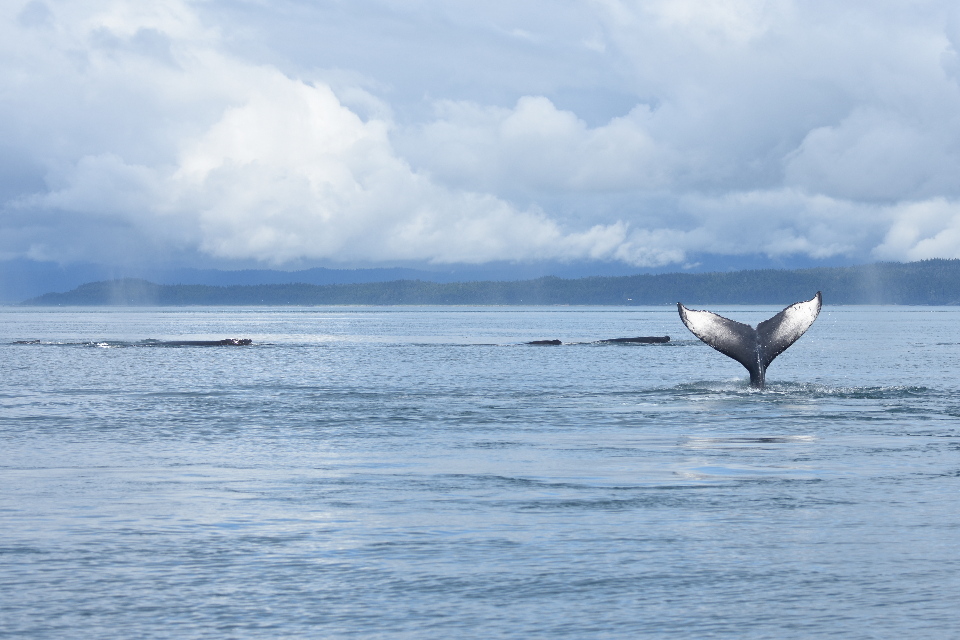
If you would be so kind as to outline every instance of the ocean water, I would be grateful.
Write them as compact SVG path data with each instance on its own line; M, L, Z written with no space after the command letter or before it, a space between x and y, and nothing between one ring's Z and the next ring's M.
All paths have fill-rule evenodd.
M28 638L958 638L960 630L960 308L825 307L814 327L771 366L763 393L750 389L744 368L692 338L672 308L512 308L0 309L0 637ZM168 347L147 340L208 340L252 337L251 347ZM779 308L723 307L722 314L755 324ZM670 334L670 344L600 344L597 339ZM521 345L536 339L561 339L562 346Z

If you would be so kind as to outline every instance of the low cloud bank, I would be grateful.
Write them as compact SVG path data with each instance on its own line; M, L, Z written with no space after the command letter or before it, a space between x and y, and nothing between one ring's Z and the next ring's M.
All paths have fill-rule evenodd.
M393 261L459 263L601 260L646 267L684 264L695 254L902 260L960 257L960 101L959 13L944 1L919 16L889 6L775 2L583 2L537 33L534 12L512 15L498 2L465 15L502 21L488 34L468 19L444 27L470 31L478 47L504 47L503 38L516 39L528 54L502 82L521 86L517 73L535 87L536 55L561 50L585 65L620 70L604 89L637 97L629 111L593 124L559 103L563 85L543 83L544 95L522 93L506 105L448 98L457 88L437 79L428 117L396 119L389 86L325 68L323 61L287 54L266 27L248 55L216 20L218 3L107 1L51 3L37 0L0 9L0 88L0 168L0 258L131 263L191 254L278 267L313 260L368 264ZM466 77L482 72L455 44L427 41L437 60L449 53ZM411 40L438 27L421 13L396 9L409 23ZM371 27L386 8L369 1ZM377 49L374 37L356 45Z

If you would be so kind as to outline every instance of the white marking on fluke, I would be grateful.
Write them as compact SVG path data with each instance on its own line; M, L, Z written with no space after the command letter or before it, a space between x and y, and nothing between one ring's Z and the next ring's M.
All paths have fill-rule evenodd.
M740 363L750 372L751 386L760 389L764 388L766 370L772 361L802 336L816 320L822 305L822 294L818 292L811 300L799 302L789 306L773 317L758 324L756 328L749 325L734 321L708 311L688 309L678 302L678 309L681 320L690 331L708 345Z

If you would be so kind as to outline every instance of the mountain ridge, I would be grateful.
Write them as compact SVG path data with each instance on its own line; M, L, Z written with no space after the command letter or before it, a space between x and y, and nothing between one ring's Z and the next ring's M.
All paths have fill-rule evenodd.
M805 269L763 269L723 272L647 274L624 276L595 276L571 279L548 276L522 281L475 281L442 283L419 280L397 280L381 282L317 285L303 283L235 285L226 286L183 284L161 285L137 278L91 282L64 293L49 293L19 303L25 306L200 306L432 305L616 305L639 306L674 304L788 304L822 291L826 304L960 305L960 259L934 259L907 263L884 262L848 267L817 267Z

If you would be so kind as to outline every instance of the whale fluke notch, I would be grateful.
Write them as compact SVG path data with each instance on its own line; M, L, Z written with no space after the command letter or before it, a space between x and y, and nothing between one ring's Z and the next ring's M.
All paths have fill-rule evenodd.
M765 372L772 361L802 336L816 320L822 305L822 296L819 290L812 299L790 305L773 317L758 324L756 328L749 325L734 321L708 311L688 309L678 302L678 309L681 320L690 331L705 343L743 365L750 372L751 386L762 389L765 384Z

